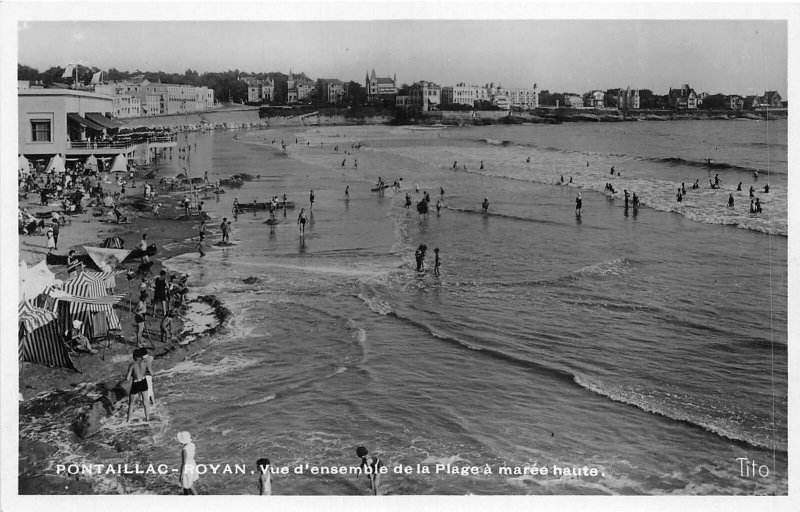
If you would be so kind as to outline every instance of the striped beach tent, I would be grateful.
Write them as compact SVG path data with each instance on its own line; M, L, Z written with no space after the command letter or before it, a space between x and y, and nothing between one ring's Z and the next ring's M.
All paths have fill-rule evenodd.
M126 272L125 270L115 270L107 272L102 272L88 271L89 270L82 272L92 279L97 279L103 281L107 294L113 294L117 286L116 281L117 276Z
M24 300L19 303L18 310L18 323L24 328L26 332L31 332L49 323L57 318L56 313L43 308L39 308L35 306L28 300Z
M44 309L35 307L28 300L19 303L19 327L18 331L19 339L18 350L20 362L29 362L54 367L61 367L78 371L74 362L70 357L63 333L54 313Z
M94 313L99 312L105 313L104 321L110 330L121 330L121 322L112 307L123 298L125 294L111 295L107 292L107 280L96 273L86 272L80 272L72 279L64 283L61 289L70 297L59 297L57 306L60 320L66 331L74 320L81 320L88 328L90 332L94 332L97 322Z
M124 249L125 241L120 237L116 236L112 236L105 239L102 245L103 248Z

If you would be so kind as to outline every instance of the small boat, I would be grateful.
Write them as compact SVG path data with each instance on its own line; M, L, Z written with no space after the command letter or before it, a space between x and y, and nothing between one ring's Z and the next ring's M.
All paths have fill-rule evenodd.
M268 210L270 202L257 202L255 203L240 203L238 207L240 211L265 210ZM285 208L286 209L294 209L296 206L294 202L290 201L282 202L276 202L276 208L279 209Z

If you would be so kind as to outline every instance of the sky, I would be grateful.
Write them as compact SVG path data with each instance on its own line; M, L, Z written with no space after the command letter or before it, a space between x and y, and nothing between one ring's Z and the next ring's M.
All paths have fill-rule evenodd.
M75 63L106 69L183 72L188 68L201 72L235 69L245 72L304 72L311 78L336 78L363 83L367 71L375 69L377 76L397 76L398 84L427 80L443 85L499 83L508 88L537 86L551 91L584 93L589 90L620 87L645 88L660 94L687 82L698 92L750 95L776 89L787 99L787 23L783 21L719 20L674 21L670 20L398 20L376 21L19 21L18 62L40 70Z

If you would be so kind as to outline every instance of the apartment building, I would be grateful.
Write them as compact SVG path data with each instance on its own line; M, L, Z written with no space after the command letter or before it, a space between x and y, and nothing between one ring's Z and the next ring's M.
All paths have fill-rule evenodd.
M442 89L439 85L432 82L424 81L419 81L412 85L409 92L409 101L411 106L422 111L428 111L433 110L441 104L441 93Z

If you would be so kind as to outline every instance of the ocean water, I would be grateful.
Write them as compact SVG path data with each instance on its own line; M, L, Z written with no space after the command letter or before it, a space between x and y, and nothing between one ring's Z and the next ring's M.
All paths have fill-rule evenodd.
M189 429L195 441L199 463L254 465L257 458L268 457L277 467L358 465L354 448L364 444L391 469L380 485L383 494L787 494L787 129L784 121L679 121L662 123L582 124L415 129L398 127L297 127L292 129L189 134L190 158L165 161L163 174L208 171L212 180L243 171L260 177L205 203L216 220L230 216L234 196L244 203L285 194L299 205L271 227L264 212L241 214L234 223L233 247L207 246L204 259L193 252L167 261L169 268L188 273L193 294L216 293L234 313L229 325L206 350L154 378L162 417L151 461L180 464L176 432ZM367 494L365 479L305 473L274 476L275 494ZM200 493L256 494L257 475L206 475L199 482ZM606 181L640 196L643 207L626 211L621 198L603 192ZM316 198L305 237L299 237L296 218L313 188ZM553 466L596 468L597 476L552 475ZM174 492L175 480L168 478L147 480L146 492ZM754 186L765 207L761 216L749 214L748 186ZM402 177L401 191L369 192L379 176L390 183ZM413 252L419 244L427 244L426 272L415 272ZM499 475L501 468L549 468L549 474ZM414 207L426 190L431 194L431 213L422 219ZM433 248L441 248L441 276L432 275ZM710 190L707 180L719 172L724 189ZM688 193L681 206L673 196L683 181ZM576 218L573 199L581 192L584 212ZM479 213L483 197L490 199L489 214ZM725 204L731 192L737 201L732 211ZM412 467L410 474L394 474L401 465ZM475 467L480 474L459 474L460 469ZM404 208L405 193L414 199L411 209ZM435 210L443 187L442 212ZM763 475L752 475L752 461ZM622 177L609 175L612 164ZM689 190L696 178L702 189Z

